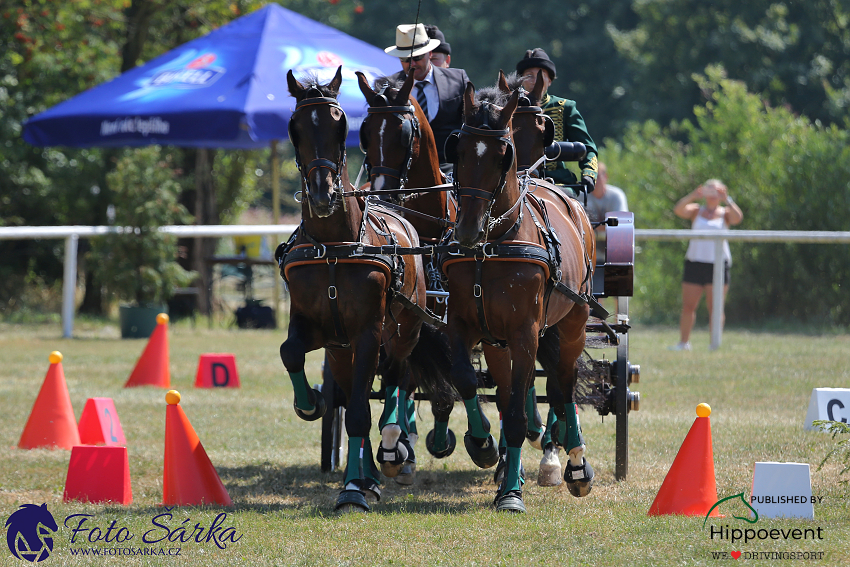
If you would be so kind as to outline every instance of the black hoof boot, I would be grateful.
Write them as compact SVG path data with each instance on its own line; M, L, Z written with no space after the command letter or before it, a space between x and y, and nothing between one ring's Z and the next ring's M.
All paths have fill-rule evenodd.
M380 444L377 451L376 459L380 464L381 471L383 475L389 478L393 478L397 477L401 470L403 465L408 458L408 452L399 439L395 449L391 450L384 449Z
M326 411L326 405L323 394L316 389L312 389L313 396L313 400L316 406L315 411L310 414L306 414L293 403L294 410L298 417L305 421L314 421L323 417Z
M433 429L426 435L426 447L430 454L435 457L441 459L450 456L454 451L456 447L456 437L454 433L451 429L448 429L446 443L446 448L441 451L434 450L434 441L435 433Z
M522 499L522 492L518 490L513 490L501 495L497 495L495 502L496 510L501 512L526 513L526 508Z
M488 435L487 439L481 440L473 436L467 431L464 438L465 447L470 457L477 466L484 469L489 468L497 464L499 460L499 454L498 447L492 435Z
M564 479L567 483L568 491L575 497L585 497L590 493L593 484L594 472L592 468L583 456L582 461L584 465L576 467L568 460L564 475Z
M505 455L500 452L498 465L494 474L494 485L501 486L504 479L504 475L506 466L506 462ZM520 461L520 471L519 471L521 482L525 483L525 474L524 465Z
M370 507L363 492L356 490L345 489L340 492L335 508L335 511L342 513L359 512L366 512L370 511Z

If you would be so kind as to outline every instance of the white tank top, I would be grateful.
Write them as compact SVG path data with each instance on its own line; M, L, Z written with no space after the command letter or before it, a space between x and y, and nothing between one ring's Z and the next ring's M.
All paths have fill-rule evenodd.
M694 262L708 263L713 264L715 257L715 241L711 240L697 239L690 240L686 255L686 259ZM711 219L706 218L700 214L704 208L702 206L692 223L692 230L724 230L728 228L725 219L725 215ZM727 241L723 239L723 250L725 261L731 266L732 261L729 246Z

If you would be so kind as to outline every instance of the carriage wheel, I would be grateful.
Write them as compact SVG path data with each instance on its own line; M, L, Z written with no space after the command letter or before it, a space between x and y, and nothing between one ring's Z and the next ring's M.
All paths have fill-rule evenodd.
M614 402L616 421L615 464L615 478L619 481L625 480L628 473L628 447L629 443L628 424L629 394L628 382L629 374L629 350L628 331L619 335L619 344L617 348L615 387L615 398ZM618 322L622 315L628 320L628 297L620 296L617 300L617 308Z
M323 383L321 389L326 404L327 410L322 418L321 451L321 471L326 472L332 472L338 468L342 460L342 435L344 424L343 394L334 380L327 361L327 351L322 367Z

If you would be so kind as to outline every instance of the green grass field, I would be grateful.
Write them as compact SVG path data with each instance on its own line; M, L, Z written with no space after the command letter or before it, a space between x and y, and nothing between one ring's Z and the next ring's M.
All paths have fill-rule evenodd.
M525 487L526 516L494 513L492 470L477 470L460 445L453 455L442 461L432 458L419 442L417 484L405 488L388 479L384 484L384 496L371 513L336 517L333 510L342 475L319 472L320 423L300 422L292 409L292 390L277 353L286 332L214 330L183 323L169 330L172 386L182 392L182 406L235 503L232 508L202 507L175 508L155 526L154 517L169 512L161 507L165 416L164 390L152 388L122 388L146 341L117 339L117 329L79 320L73 340L61 340L59 325L0 325L0 414L0 518L4 520L22 504L46 504L60 525L71 514L91 514L87 526L135 536L127 542L88 542L84 531L71 544L72 530L63 526L55 536L54 552L42 565L88 565L92 564L163 565L680 565L715 564L714 552L825 552L822 560L804 564L850 565L850 499L835 462L815 469L836 442L824 433L804 431L803 423L812 387L850 387L850 337L726 331L721 351L709 352L707 331L695 333L693 353L671 352L664 347L677 341L674 329L636 328L631 333L631 361L642 366L640 412L630 413L630 478L619 483L614 480L615 419L584 411L582 422L597 480L590 497L575 500L564 486L543 489L535 483L541 453L527 446L522 455L529 479ZM741 503L723 508L726 518L712 522L732 528L822 528L822 540L712 541L701 517L647 517L647 512L694 419L698 402L710 403L718 497L750 491L755 461L803 462L812 464L812 491L824 500L815 506L815 521L762 519L754 526L730 517L745 512ZM22 450L15 448L49 365L48 354L55 349L64 353L64 371L77 419L88 397L113 397L127 439L134 500L128 507L61 502L70 451ZM243 388L207 390L192 387L200 353L229 351L235 354ZM141 542L184 533L177 528L208 528L223 511L220 525L239 541L221 549L212 542ZM74 556L71 549L125 554L148 548L180 556ZM420 434L430 430L432 419L427 403L421 403L418 416ZM321 354L313 353L307 368L308 380L318 383ZM465 430L465 412L457 405L451 426L460 437ZM1 565L21 565L4 546L0 552ZM499 423L492 403L485 406L492 423ZM749 559L750 563L786 563L781 559ZM373 403L373 420L380 414L380 404ZM373 445L380 438L373 426Z

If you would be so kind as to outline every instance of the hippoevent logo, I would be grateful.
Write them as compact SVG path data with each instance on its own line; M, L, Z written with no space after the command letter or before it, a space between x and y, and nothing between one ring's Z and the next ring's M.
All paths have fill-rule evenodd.
M168 508L151 518L150 526L137 531L127 525L121 525L119 520L99 519L93 514L78 513L65 516L61 529L45 505L24 504L7 519L7 540L10 551L16 558L39 563L54 554L54 539L67 537L67 552L72 556L161 556L182 557L193 547L214 547L223 550L240 541L242 536L235 527L228 525L228 514L222 511L211 521L195 521L189 516L179 517Z
M58 526L45 505L24 504L16 511L10 515L6 522L7 534L7 543L12 555L19 559L31 562L39 562L48 558L53 550L53 534L58 530Z

